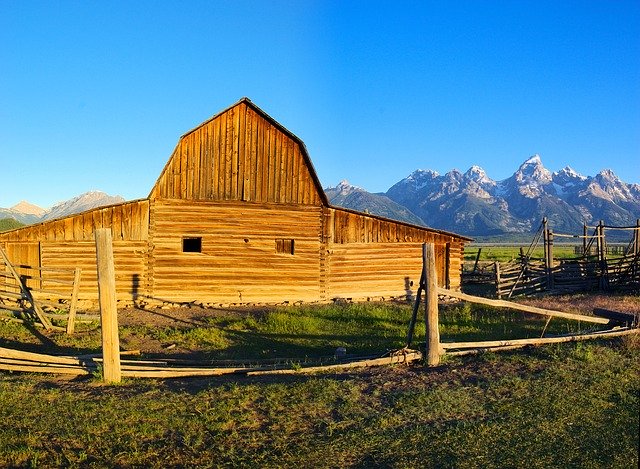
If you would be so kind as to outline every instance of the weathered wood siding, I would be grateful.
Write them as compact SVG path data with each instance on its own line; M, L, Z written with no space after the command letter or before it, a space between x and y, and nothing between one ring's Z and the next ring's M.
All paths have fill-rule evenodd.
M83 270L80 285L80 299L98 299L97 287L95 245L93 239L95 228L112 228L118 299L131 299L146 293L146 268L148 248L149 200L140 200L97 209L60 219L49 221L0 234L0 243L5 249L12 264L40 268L65 270L66 273L55 272L55 279L73 280L72 272L77 266ZM48 273L45 269L43 273L44 280L42 287L54 287L58 290L63 288L52 283L48 286L46 280Z
M318 300L320 296L320 269L319 254L321 247L321 208L305 205L262 204L242 202L198 202L174 200L155 200L151 206L150 238L154 248L149 267L152 296L157 300L180 301L201 301L219 303L274 303ZM184 252L182 243L184 238L201 238L201 252ZM277 252L277 240L293 241L294 254Z
M182 137L150 194L151 200L163 198L191 200L227 200L266 203L320 205L324 197L303 144L299 140L252 105L243 101L199 126Z
M112 228L113 240L146 240L148 235L149 201L144 199L96 209L59 219L48 221L2 233L0 233L0 242L51 241L80 241L93 240L94 231L98 228Z
M396 297L415 294L419 283L422 265L422 243L427 242L434 243L439 285L455 289L459 289L462 260L462 241L456 236L340 209L326 209L325 214L325 235L327 254L326 258L327 298L350 298L355 300L365 298Z
M79 296L82 299L98 300L95 241L82 241L80 242L50 242L41 244L41 257L42 267L50 269L69 269L69 265L82 268ZM114 261L116 276L116 291L118 300L132 300L146 295L146 267L147 241L131 241L113 240ZM73 280L72 272L56 274L56 279ZM59 288L52 284L52 288ZM46 279L43 283L47 286Z

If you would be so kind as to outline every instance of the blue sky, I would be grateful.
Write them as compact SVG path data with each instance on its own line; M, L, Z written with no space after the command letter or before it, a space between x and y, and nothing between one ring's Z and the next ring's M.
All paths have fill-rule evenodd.
M594 175L603 168L611 168L626 182L640 183L640 2L634 1L371 1L56 1L0 0L0 207L9 207L24 199L45 207L95 188L130 199L147 196L180 135L246 95L305 142L323 186L336 185L342 178L373 192L384 191L417 168L445 172L454 168L464 171L476 163L497 181L510 176L531 154L539 153L546 167L555 172L568 164L583 175Z

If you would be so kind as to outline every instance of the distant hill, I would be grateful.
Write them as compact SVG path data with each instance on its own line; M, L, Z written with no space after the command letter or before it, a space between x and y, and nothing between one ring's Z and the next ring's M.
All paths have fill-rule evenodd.
M554 232L580 233L584 222L593 226L602 220L611 225L634 225L640 216L640 184L626 184L610 170L604 170L592 177L581 175L569 167L553 173L544 168L539 154L526 159L511 177L501 181L490 179L481 167L475 165L464 173L455 169L443 175L431 170L417 170L395 184L385 194L374 194L377 199L385 196L418 217L424 225L475 237L519 238L537 230L543 217L547 217ZM333 204L362 211L367 208L365 195L361 194L359 203L346 197L341 198L328 190L327 195Z
M20 222L13 218L4 218L0 219L0 232L15 229L24 226L24 224Z
M34 224L43 221L60 218L82 212L99 207L124 202L124 198L120 196L112 196L100 191L90 191L66 201L61 202L48 209L41 208L26 201L22 201L16 205L10 208L0 208L0 219L10 219L22 225L12 227L15 228L24 225Z
M384 195L370 193L356 186L351 185L348 181L344 180L335 187L325 188L325 193L333 205L344 207L381 216L386 218L398 220L417 225L424 225L424 222L407 208L395 202Z

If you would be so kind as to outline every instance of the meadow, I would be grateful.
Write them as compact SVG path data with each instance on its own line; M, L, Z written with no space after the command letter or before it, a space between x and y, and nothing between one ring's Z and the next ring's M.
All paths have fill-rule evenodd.
M473 357L446 357L439 368L427 368L423 364L387 366L347 372L289 376L235 377L175 380L126 380L120 385L106 386L96 377L71 378L0 372L0 467L411 467L637 467L640 381L639 343L636 337L540 347L500 354L488 353ZM123 349L143 345L154 354L190 355L208 359L294 357L300 363L330 358L336 347L345 347L350 355L368 355L403 346L411 309L411 304L371 303L240 310L191 311L192 315L145 324L145 311L124 313L120 330ZM441 307L441 334L444 341L539 336L546 321L512 312L459 303ZM77 335L34 333L22 324L0 323L0 345L73 354L99 350L98 324L86 323ZM577 324L553 319L547 333L575 332ZM418 328L417 342L424 340L423 329Z

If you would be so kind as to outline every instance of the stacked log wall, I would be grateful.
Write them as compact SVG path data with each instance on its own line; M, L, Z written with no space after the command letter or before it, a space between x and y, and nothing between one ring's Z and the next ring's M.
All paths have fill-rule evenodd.
M95 245L93 234L96 228L111 228L113 235L114 254L116 266L118 299L129 300L146 293L146 269L148 246L149 203L147 199L130 202L96 209L83 213L14 230L0 234L0 244L6 251L11 262L16 266L20 274L22 265L37 268L66 270L68 274L56 275L59 280L73 280L73 270L77 267L82 268L82 279L80 283L79 298L94 300L98 298L96 271ZM39 287L28 282L28 286Z
M156 200L151 207L151 237L154 249L149 267L150 275L153 279L152 296L157 300L181 302L199 300L205 302L228 304L253 303L276 303L306 301L316 301L321 298L320 275L321 224L321 207L299 205L263 204L240 202L197 202L174 200ZM201 252L183 252L183 238L201 238ZM290 251L280 252L284 243Z
M434 243L439 285L456 290L460 289L460 281L463 253L463 240L453 235L341 209L331 208L326 210L325 238L327 242L327 275L328 281L327 294L328 298L346 298L356 300L371 298L383 298L411 296L416 293L419 283L422 266L422 243Z

